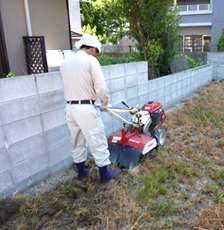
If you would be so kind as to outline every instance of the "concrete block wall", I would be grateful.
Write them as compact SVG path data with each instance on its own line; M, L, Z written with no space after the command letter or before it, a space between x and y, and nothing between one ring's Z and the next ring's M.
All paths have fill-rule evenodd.
M73 164L70 155L70 151L72 147L70 141L70 135L67 126L64 113L65 107L62 84L59 72L53 72L49 73L17 77L4 79L0 79L0 198L11 196L17 191L22 192L33 186L56 172L67 169ZM106 66L102 67L110 94L112 106L125 108L121 101L125 101L130 106L143 105L148 101L158 101L162 103L164 108L168 108L191 93L195 90L210 82L212 78L213 67L209 65L204 66L148 81L147 62L137 62L131 63ZM107 136L117 131L123 126L121 122L112 117L106 113L102 113L102 118L105 125L105 130ZM123 113L122 116L127 119L131 118L129 114Z
M209 52L208 55L208 63L213 65L214 66L213 71L214 71L213 74L213 79L216 80L224 79L224 52Z
M165 109L170 107L196 90L212 81L213 75L213 66L208 65L180 72L166 76L148 81L147 62L137 62L135 63L114 65L103 67L104 75L106 79L111 98L111 104L115 107L126 108L120 101L124 101L128 106L134 107L138 104L142 107L147 101L160 101ZM105 125L105 129L107 136L123 127L122 123L106 113L102 113L102 117ZM130 115L125 113L119 113L118 114L129 121Z
M70 137L64 114L65 106L65 102L63 99L63 92L62 85L59 73L52 73L50 74L42 74L2 79L0 81L0 191L1 197L11 196L18 190L23 191L43 180L50 175L72 165L70 155L71 144L69 140Z

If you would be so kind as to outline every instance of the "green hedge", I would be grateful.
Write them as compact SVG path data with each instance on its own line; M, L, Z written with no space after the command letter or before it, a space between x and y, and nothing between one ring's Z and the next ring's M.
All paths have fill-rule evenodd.
M133 52L129 53L125 52L122 52L123 55L120 57L113 57L109 56L107 52L102 52L98 58L99 63L100 61L101 66L117 64L127 63L132 62L142 61L144 60L143 55L139 52Z

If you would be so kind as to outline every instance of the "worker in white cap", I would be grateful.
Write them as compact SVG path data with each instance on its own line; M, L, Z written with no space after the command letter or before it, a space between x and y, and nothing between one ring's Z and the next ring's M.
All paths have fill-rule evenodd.
M99 168L100 177L102 182L106 182L115 177L122 171L117 168L113 170L109 171L107 167L111 163L109 158L110 154L108 150L108 146L103 123L101 117L101 111L93 104L97 99L97 94L100 99L103 106L109 106L109 97L107 88L102 70L98 60L97 59L101 50L101 45L96 38L88 34L84 34L80 41L76 42L76 48L79 49L78 52L64 60L60 68L60 72L64 89L64 97L67 102L66 109L66 117L71 136L73 147L71 155L78 169L78 178L83 179L89 172L89 170L85 168L85 162L87 158L87 150L86 141L90 150L90 151L94 158L96 164Z

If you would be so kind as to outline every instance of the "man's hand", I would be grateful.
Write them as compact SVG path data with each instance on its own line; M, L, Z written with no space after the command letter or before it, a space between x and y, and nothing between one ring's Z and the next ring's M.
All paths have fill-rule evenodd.
M105 105L102 105L100 107L100 111L103 112L101 111L106 111L107 109L112 107L112 105L108 104L104 106Z

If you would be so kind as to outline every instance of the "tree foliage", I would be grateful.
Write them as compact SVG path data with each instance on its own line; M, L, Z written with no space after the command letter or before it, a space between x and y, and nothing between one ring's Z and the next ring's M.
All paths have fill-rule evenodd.
M154 75L155 74L161 76L169 73L170 69L170 65L178 47L178 27L180 19L177 15L178 10L173 5L173 0L159 0L161 1L153 0L101 0L104 4L104 10L109 11L108 14L111 17L121 17L126 19L122 22L128 24L129 28L128 33L130 37L134 37L138 42L137 48L143 53L144 57L149 63L149 72ZM155 77L151 75L150 78Z
M219 45L218 48L218 52L224 52L224 28L223 26L222 33L222 34L219 39L218 44Z
M96 36L102 35L101 41L114 43L118 40L125 36L136 39L138 43L137 48L143 55L145 60L149 62L150 78L154 78L154 75L161 76L169 73L170 69L170 65L177 50L178 46L178 27L180 19L177 15L177 8L173 7L173 0L97 0L97 3L92 4L93 9L91 13L86 14L85 18L85 22L83 25L89 21L91 28L96 27ZM83 9L83 16L85 13Z
M124 23L125 19L121 17L118 17L112 14L111 13L106 7L105 3L101 0L97 0L95 3L80 2L81 14L82 26L82 30L83 32L87 32L96 37L97 37L102 44L117 44L118 40L122 39L125 35L126 30L125 32Z

